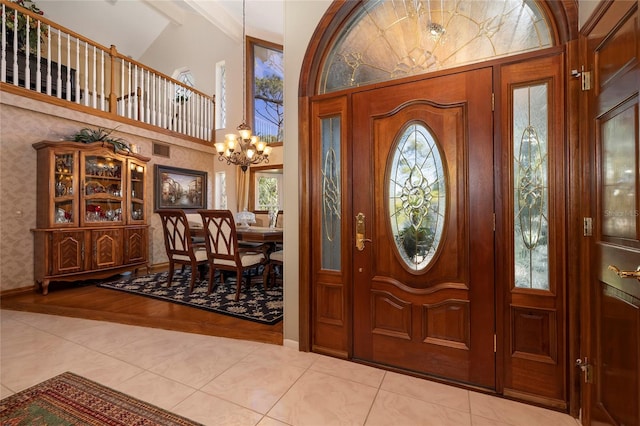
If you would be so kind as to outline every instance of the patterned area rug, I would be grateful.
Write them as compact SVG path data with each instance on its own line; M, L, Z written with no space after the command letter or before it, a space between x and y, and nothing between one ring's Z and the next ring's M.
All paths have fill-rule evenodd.
M261 282L256 279L252 280L252 285L249 290L243 285L239 301L235 301L236 280L228 279L225 285L218 285L211 294L207 295L208 280L197 280L192 293L186 294L189 284L190 274L187 270L182 274L177 271L174 275L172 286L167 288L168 271L144 276L132 277L113 282L103 283L98 284L99 287L117 290L176 303L238 318L271 325L278 323L283 317L283 295L281 286L275 286L265 292ZM161 286L156 286L157 282Z
M83 425L98 426L111 425L116 426L147 425L168 426L191 425L202 425L99 384L70 372L66 372L25 390L0 400L0 424L13 426L68 425Z

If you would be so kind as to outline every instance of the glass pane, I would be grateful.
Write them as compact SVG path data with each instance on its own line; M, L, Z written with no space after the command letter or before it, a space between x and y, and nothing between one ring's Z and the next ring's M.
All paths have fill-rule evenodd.
M340 138L341 122L340 117L322 118L321 126L322 156L323 160L322 169L323 176L322 181L322 269L329 270L340 270L341 266L341 199Z
M389 218L397 249L402 259L411 270L418 271L427 267L438 249L442 237L446 208L446 184L442 158L433 135L423 124L410 124L397 141L389 178Z
M638 216L636 186L638 182L638 163L634 136L637 124L635 119L638 111L634 108L630 108L604 122L602 129L603 157L603 189L602 187L604 217L602 218L603 234L607 236L636 239L637 235L636 229Z
M54 197L55 208L53 214L55 215L54 220L55 223L68 223L73 222L74 206L73 204L74 198L73 190L74 186L73 178L74 174L74 158L73 154L55 154L55 199Z
M284 141L283 132L284 128L283 87L284 70L283 65L283 51L254 44L254 86L253 90L254 98L254 133L267 143Z
M551 32L543 14L533 0L408 0L400 1L375 0L363 3L363 7L348 22L341 36L335 43L324 65L319 92L324 93L381 81L386 81L409 76L552 46L553 42Z
M548 237L548 107L547 84L513 89L513 120L514 202L514 255L515 287L549 290Z
M134 162L130 162L130 176L131 204L130 219L135 220L144 220L144 200L145 196L144 191L144 179L145 165Z
M122 161L113 158L100 156L85 156L85 180L83 185L85 197L85 222L122 221L122 202L123 196L122 189Z

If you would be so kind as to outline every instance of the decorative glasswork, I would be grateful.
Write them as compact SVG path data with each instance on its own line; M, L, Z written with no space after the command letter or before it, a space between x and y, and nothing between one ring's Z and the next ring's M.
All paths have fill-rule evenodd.
M515 287L549 290L548 199L548 88L546 84L513 89L513 112L514 210L514 253Z
M603 154L602 163L603 179L603 206L602 229L603 234L610 237L637 239L637 219L639 214L637 199L637 191L640 172L637 157L637 144L632 136L639 123L636 119L638 112L637 107L627 109L608 120L604 121L602 128Z
M489 1L469 0L402 0L398 1L372 0L367 2L351 17L340 37L333 46L324 64L318 93L325 93L358 86L410 76L553 46L553 40L550 26L534 0L493 0Z
M389 177L389 219L397 250L402 260L411 271L419 271L425 269L430 263L438 249L443 232L446 210L446 182L442 157L433 135L423 123L413 123L408 125L396 142Z
M322 156L323 160L322 171L322 269L340 270L341 266L341 201L340 142L341 121L339 116L321 119Z

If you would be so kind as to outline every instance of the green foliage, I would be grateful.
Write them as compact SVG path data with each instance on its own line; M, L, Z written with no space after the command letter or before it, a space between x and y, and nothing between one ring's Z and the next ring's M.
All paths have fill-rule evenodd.
M400 232L399 237L405 252L410 259L414 259L416 255L421 256L425 255L433 243L434 239L433 233L428 229L424 227L417 228L412 225L409 225Z
M37 52L38 40L37 34L38 24L37 20L30 16L27 23L27 15L16 9L6 8L6 20L5 26L7 30L9 43L13 43L13 34L17 32L18 48L23 51L26 50L27 36L27 27L29 30L29 51L34 54ZM25 9L38 15L43 16L44 12L39 9L33 1L29 0L9 0L13 3ZM48 25L41 24L40 41L43 43L48 32ZM17 15L17 26L16 23L16 13Z
M278 205L278 193L277 178L261 177L258 180L258 209L265 210Z
M115 151L126 151L131 152L130 148L124 140L120 138L115 138L109 137L115 129L111 129L99 128L97 129L83 128L72 136L73 141L85 143L92 143L99 142L108 143L112 145Z

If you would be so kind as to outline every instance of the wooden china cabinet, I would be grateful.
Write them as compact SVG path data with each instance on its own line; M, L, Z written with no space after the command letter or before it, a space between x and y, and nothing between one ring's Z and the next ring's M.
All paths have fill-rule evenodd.
M125 151L115 151L111 144L98 142L89 144L60 141L42 141L32 145L37 151L37 203L36 228L32 230L34 234L34 276L36 288L40 287L46 296L51 281L74 281L103 278L142 267L148 268L148 232L145 183L148 158Z

